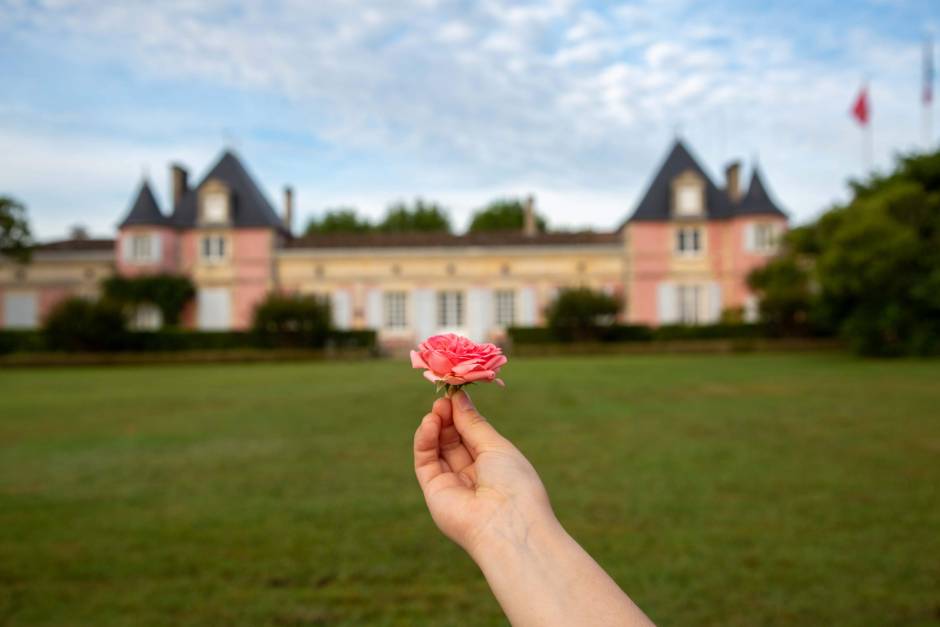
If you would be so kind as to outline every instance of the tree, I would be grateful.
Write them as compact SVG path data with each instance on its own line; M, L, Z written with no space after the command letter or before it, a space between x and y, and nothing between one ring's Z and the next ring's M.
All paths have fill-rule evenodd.
M747 280L750 288L759 296L760 308L760 318L771 334L785 336L806 335L809 331L811 312L814 306L814 300L810 285L810 273L795 254L789 253L772 260L765 265L752 271Z
M27 219L25 206L13 198L6 196L0 196L0 253L20 262L25 262L29 260L31 247L33 243L31 233Z
M549 306L546 311L548 326L553 336L562 341L590 341L599 339L603 328L612 325L620 308L617 298L602 292L583 287L562 289L556 298Z
M384 232L451 232L450 221L446 210L438 204L431 202L426 202L419 198L411 208L406 203L396 203L389 208L384 220L377 225L378 230Z
M314 217L309 220L305 229L305 234L356 233L368 232L375 229L367 218L360 218L355 208L341 207L335 209L327 210L320 219Z
M848 204L832 208L815 223L798 230L788 240L789 261L786 257L753 274L754 285L765 290L763 297L779 298L789 293L790 305L812 288L810 312L818 321L835 329L860 353L877 355L926 354L940 351L940 155L940 151L931 154L901 157L893 173L850 184L855 196Z
M325 299L314 296L271 293L267 298L256 307L254 314L253 331L260 345L266 347L321 347L325 345L331 322L330 303Z
M525 209L522 200L509 198L494 200L485 207L476 211L473 216L469 228L470 232L509 230L523 230ZM547 220L536 212L535 219L537 230L544 233L547 229Z

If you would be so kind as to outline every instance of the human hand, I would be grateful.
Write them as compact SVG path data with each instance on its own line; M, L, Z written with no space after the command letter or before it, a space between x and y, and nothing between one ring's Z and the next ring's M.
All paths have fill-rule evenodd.
M477 560L482 547L491 544L490 540L512 541L525 538L531 529L557 525L546 491L535 470L521 452L478 413L466 392L461 390L450 399L442 398L434 402L431 413L425 415L415 434L414 453L416 474L432 517L439 529Z

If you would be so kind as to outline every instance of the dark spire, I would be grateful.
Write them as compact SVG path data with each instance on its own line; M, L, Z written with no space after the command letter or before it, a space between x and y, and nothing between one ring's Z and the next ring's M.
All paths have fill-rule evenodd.
M119 229L129 226L165 226L169 224L169 218L162 214L148 182L145 178L141 184L136 197L128 213L124 219L119 225Z
M759 215L773 215L786 216L785 212L781 210L771 197L763 181L759 166L755 165L747 193L742 199L737 209L736 213L740 215L746 215L750 214Z

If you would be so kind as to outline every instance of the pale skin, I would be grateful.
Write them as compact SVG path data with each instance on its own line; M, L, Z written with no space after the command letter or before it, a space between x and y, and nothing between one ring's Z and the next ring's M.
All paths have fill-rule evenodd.
M646 626L654 624L564 529L555 517L546 491L536 471L518 449L478 413L468 395L460 390L450 399L438 399L419 425L414 438L415 471L433 520L445 535L462 547L479 566L513 627Z

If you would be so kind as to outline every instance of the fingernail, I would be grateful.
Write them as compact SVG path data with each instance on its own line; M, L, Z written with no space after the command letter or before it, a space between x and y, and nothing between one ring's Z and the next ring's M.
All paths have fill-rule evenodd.
M462 410L467 411L474 411L475 409L474 405L468 394L464 391L458 396L458 402Z

